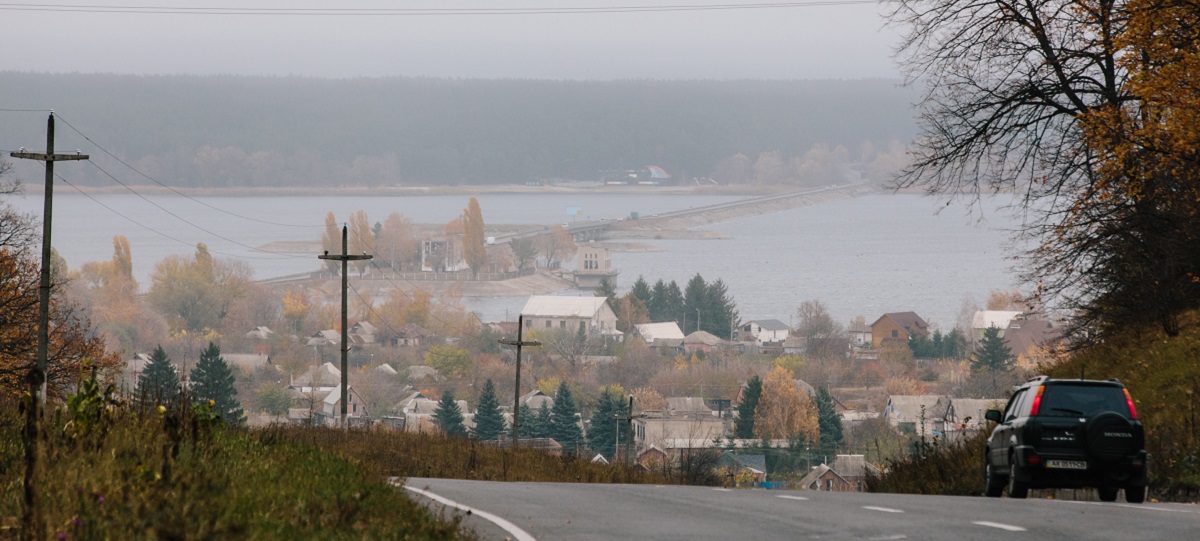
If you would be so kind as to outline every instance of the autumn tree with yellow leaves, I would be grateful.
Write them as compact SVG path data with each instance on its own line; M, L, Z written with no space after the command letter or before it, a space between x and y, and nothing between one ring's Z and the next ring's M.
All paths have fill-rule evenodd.
M762 393L755 411L754 432L756 437L764 439L794 439L801 438L810 443L817 441L820 435L817 409L811 398L797 387L793 372L781 366L775 366L764 379Z
M925 89L919 116L920 132L910 154L912 161L895 184L970 199L989 193L1015 193L1026 221L1021 234L1035 246L1026 253L1025 273L1030 303L1069 311L1076 317L1064 334L1086 341L1100 340L1107 331L1133 325L1158 325L1168 336L1179 333L1179 313L1200 305L1200 187L1198 181L1200 92L1196 88L1199 9L1193 2L1173 0L1034 0L1018 3L993 0L966 3L953 0L897 0L890 19L904 34L898 55L911 82Z
M471 197L463 215L463 241L464 257L474 276L487 263L487 254L485 240L485 226L480 205L475 197Z

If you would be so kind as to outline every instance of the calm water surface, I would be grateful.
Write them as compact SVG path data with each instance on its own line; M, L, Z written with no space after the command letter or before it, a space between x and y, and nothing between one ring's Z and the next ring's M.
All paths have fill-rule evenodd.
M1003 248L1015 223L999 210L1004 200L987 200L969 215L966 208L915 195L876 195L738 219L706 227L731 237L725 240L649 240L662 251L615 253L613 262L622 271L618 285L624 291L641 274L651 283L659 277L685 284L697 271L707 280L724 279L738 304L743 319L774 318L788 322L798 305L806 299L821 299L843 323L859 313L870 321L884 312L912 310L944 328L951 328L965 298L984 300L989 291L1015 287L1013 265ZM467 202L467 196L381 197L203 197L199 203L178 197L141 197L130 195L83 196L63 191L55 197L54 245L74 269L86 262L111 259L114 234L130 238L137 277L145 289L155 263L170 254L191 255L197 242L205 242L218 257L246 261L259 279L317 269L315 254L264 254L254 249L274 241L319 240L327 211L342 222L352 211L365 210L372 222L383 221L390 212L400 212L418 223L445 223L461 213ZM624 217L631 212L650 214L738 199L726 196L594 194L487 194L478 196L486 222L493 224L556 224L576 219ZM486 321L515 317L525 298L466 298L463 301ZM41 215L40 195L12 199L18 209ZM567 214L570 207L582 208L578 216Z

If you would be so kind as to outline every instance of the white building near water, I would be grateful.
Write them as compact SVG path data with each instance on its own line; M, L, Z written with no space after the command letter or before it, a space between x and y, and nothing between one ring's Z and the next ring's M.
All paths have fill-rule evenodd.
M603 297L541 296L531 296L521 311L526 329L542 331L553 330L565 330L575 332L582 328L587 335L621 335L616 329L616 316Z

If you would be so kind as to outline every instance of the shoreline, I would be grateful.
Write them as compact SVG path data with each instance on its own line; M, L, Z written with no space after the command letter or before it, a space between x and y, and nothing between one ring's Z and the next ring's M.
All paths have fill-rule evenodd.
M531 186L516 184L486 184L481 185L427 186L392 186L370 187L357 186L337 187L271 187L169 188L157 185L130 185L128 189L121 186L72 186L78 193L93 195L122 194L132 190L142 194L154 196L180 194L190 197L265 197L292 196L355 197L410 197L487 194L516 194L527 195L550 194L586 194L695 195L762 196L788 192L795 188L788 186L726 185L690 186L613 186L609 185L579 186L553 185ZM44 186L39 183L22 183L22 188L25 195L43 194Z

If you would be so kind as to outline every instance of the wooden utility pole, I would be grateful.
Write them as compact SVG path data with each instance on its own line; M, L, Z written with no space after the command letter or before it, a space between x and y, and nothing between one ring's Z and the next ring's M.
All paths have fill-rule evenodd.
M633 438L632 427L632 420L636 417L633 413L634 395L629 396L627 415L623 415L617 414L614 416L617 421L625 421L627 432L625 455L624 460L628 466ZM619 451L620 433L620 424L616 427L617 437L617 447L614 451L614 462Z
M340 398L341 404L340 409L341 425L344 431L348 428L347 419L348 402L349 398L348 391L348 353L350 348L348 338L348 262L354 260L370 260L373 256L368 254L354 255L348 255L348 228L344 224L342 232L342 255L330 255L327 250L323 255L319 255L318 259L338 261L342 262L341 271L342 278L341 291L341 340L340 357L341 373L340 390L341 394Z
M522 341L523 326L523 315L519 315L518 320L518 331L516 341L502 339L498 340L499 343L516 347L516 367L512 429L513 435L513 448L515 452L519 445L519 422L521 389L520 384L521 362L521 357L522 347L527 346L539 346L542 344L537 341Z
M36 362L29 374L30 401L25 422L25 454L24 499L22 538L35 539L41 536L40 522L35 500L34 477L36 470L40 408L45 403L47 386L49 317L50 294L52 285L50 271L52 248L52 214L54 161L88 160L90 156L79 154L54 154L55 120L52 110L47 119L47 141L45 154L21 151L9 153L14 158L37 160L45 162L45 174L43 230L39 294L39 308L37 354Z

